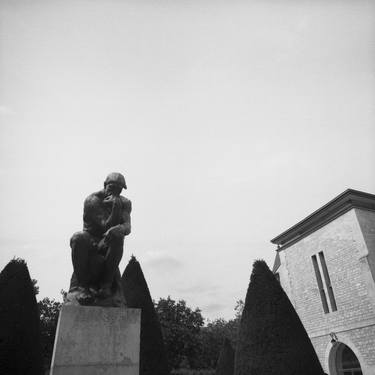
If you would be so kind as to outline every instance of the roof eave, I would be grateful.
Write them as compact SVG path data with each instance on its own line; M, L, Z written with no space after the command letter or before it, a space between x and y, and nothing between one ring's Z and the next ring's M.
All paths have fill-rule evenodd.
M351 189L348 189L320 208L293 226L271 240L271 243L278 245L280 248L285 248L286 246L296 242L307 235L320 228L329 222L353 208L363 208L373 210L375 210L375 195Z

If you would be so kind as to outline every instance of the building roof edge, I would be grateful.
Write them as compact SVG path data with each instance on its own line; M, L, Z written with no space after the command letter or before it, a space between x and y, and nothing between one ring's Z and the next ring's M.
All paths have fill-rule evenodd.
M361 191L350 189L346 190L302 220L271 240L271 243L278 245L278 247L283 247L291 242L295 242L310 233L318 229L327 223L348 211L352 208L361 208L375 210L375 195Z

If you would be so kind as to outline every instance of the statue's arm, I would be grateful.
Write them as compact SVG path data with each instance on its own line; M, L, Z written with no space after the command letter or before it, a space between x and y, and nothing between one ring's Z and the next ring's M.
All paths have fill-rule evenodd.
M105 224L105 229L108 230L113 227L117 225L122 223L122 202L120 197L115 197L117 198L111 198L111 200L107 202L112 203L112 210L110 215L106 221Z
M107 232L114 230L118 233L123 236L130 234L131 230L131 221L130 214L132 209L132 205L131 201L125 198L122 198L124 199L120 201L121 204L119 212L118 211L119 215L117 223L112 221L114 221L111 217L115 218L117 215L114 208L111 215L108 221L111 219L112 225L109 225L108 231Z
M99 202L99 198L94 195L91 195L85 199L84 204L84 211L83 218L85 227L92 229L96 231L103 232L105 231L105 223L98 207Z
M122 221L119 228L124 236L129 235L131 232L131 219L130 214L132 210L132 204L130 200L126 200L123 204L122 217Z

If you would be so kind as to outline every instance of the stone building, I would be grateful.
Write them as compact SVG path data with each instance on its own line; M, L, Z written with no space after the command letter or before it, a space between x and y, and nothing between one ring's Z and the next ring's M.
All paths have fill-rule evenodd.
M333 375L375 375L375 195L349 189L270 241L278 246L273 270L294 306L304 325L326 373Z

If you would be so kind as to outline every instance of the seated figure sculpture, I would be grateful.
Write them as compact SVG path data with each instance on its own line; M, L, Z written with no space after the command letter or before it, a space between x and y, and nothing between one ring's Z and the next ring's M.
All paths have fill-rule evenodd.
M70 288L66 298L66 304L73 304L107 306L125 306L125 301L121 285L121 275L118 267L123 254L124 237L130 233L131 229L130 217L131 209L131 201L120 195L123 188L127 188L123 174L117 173L110 173L105 180L103 189L88 196L84 202L83 225L83 231L75 233L70 240L73 267L74 271L71 279Z

